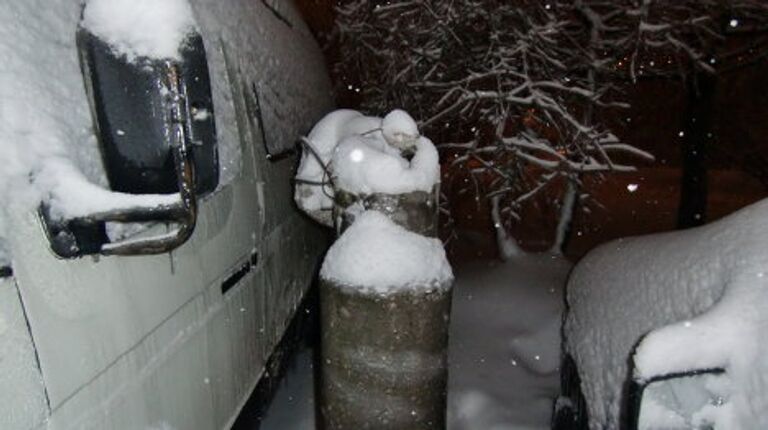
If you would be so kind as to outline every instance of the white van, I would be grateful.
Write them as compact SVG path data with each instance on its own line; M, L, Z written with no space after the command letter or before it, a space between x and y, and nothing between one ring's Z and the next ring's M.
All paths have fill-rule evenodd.
M291 181L296 140L332 107L331 87L320 51L292 2L281 0L189 0L198 35L182 58L172 98L163 85L143 99L110 98L110 84L129 94L144 83L129 82L132 76L146 72L160 80L167 78L172 62L143 64L144 69L126 69L127 60L97 47L101 41L82 28L83 5L80 0L25 0L0 3L0 54L6 59L0 70L0 146L4 152L48 126L62 142L94 142L91 148L71 150L72 154L100 154L99 169L83 168L79 174L100 186L66 188L67 177L55 178L35 210L6 199L0 245L7 244L8 257L0 260L0 430L52 429L229 429L266 370L265 366L308 289L327 242L327 235L293 206ZM179 135L170 134L157 113L145 113L159 98L180 116ZM126 152L119 139L138 134L149 140L157 138L169 140ZM83 191L99 197L97 204L69 212L55 209L83 198ZM38 112L33 118L13 118L6 115L15 103ZM146 151L161 151L163 165L140 162ZM162 4L160 0L136 0L134 4ZM114 190L139 195L127 200ZM186 143L186 152L179 150L176 139ZM14 76L15 89L3 77Z

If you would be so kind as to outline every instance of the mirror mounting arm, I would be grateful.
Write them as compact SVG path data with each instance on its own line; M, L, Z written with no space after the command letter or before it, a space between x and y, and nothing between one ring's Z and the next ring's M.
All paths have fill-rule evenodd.
M187 101L178 66L168 60L165 65L164 84L171 102L165 112L168 118L170 143L179 191L179 201L171 204L155 206L121 208L108 211L99 212L58 222L51 222L46 215L47 211L42 211L42 217L47 225L65 224L69 227L91 228L106 222L124 223L145 222L172 222L178 224L177 228L167 234L156 236L102 244L96 253L104 256L115 255L126 256L160 254L169 252L179 247L189 239L194 231L197 219L197 207L195 167L192 158L192 153L187 142L186 121ZM71 247L54 247L54 251L61 257L70 258L85 255L81 250Z
M170 59L139 58L130 60L83 26L77 30L77 43L86 90L103 158L105 171L111 191L132 195L165 196L161 199L136 199L133 204L128 200L114 207L75 217L55 218L47 202L42 203L39 214L53 251L59 258L75 258L87 255L146 255L167 253L179 247L193 235L198 215L198 197L215 191L218 184L218 156L216 148L216 133L210 81L202 36L195 31L180 50L180 58ZM148 223L173 223L173 230L151 236L112 240L107 223ZM166 197L179 197L175 202Z

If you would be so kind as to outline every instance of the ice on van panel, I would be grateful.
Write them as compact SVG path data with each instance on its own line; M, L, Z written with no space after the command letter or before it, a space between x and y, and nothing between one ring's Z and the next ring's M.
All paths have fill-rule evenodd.
M627 360L639 339L648 332L638 346L634 358L637 378L648 379L657 375L718 367L724 369L732 384L731 413L724 409L719 419L734 423L721 428L768 428L768 362L764 358L768 353L768 345L764 328L768 323L768 247L768 200L763 200L716 222L694 229L615 241L602 246L588 255L575 269L569 281L568 294L569 313L565 323L566 349L577 361L593 429L601 423L611 427L618 424L622 385L627 375Z
M125 56L131 61L139 57L146 57L156 59L180 59L180 48L189 34L194 30L196 26L191 7L187 0L88 0L84 6L82 25L95 35L105 41L117 52Z
M351 193L362 195L376 193L396 194L420 190L430 192L439 181L439 163L437 151L431 141L419 134L415 121L403 110L394 110L383 118L368 116L353 110L337 110L327 115L317 123L305 140L305 144L300 165L296 175L297 181L295 196L298 205L317 220L327 225L332 225L330 210L333 204L333 186ZM403 157L402 151L414 151L414 156L410 161Z
M367 211L358 216L355 221L330 248L321 269L321 276L338 284L370 293L383 294L407 290L443 288L447 286L453 278L453 272L447 260L442 243L439 239L429 238L409 231L398 225L381 213L374 211Z

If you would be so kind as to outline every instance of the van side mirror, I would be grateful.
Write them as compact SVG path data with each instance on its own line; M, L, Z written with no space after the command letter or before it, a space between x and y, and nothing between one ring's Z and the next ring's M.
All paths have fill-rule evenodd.
M180 50L181 60L140 58L130 61L82 26L77 33L77 43L83 76L106 173L112 191L127 194L179 194L178 203L161 205L129 205L72 219L55 219L45 205L40 211L54 252L60 257L71 258L91 254L114 255L137 255L166 253L181 245L191 236L196 222L198 197L214 191L218 184L219 173L215 123L209 75L202 37L197 33L190 35ZM178 225L175 231L161 236L111 243L106 233L105 222L129 223L142 222L168 222Z

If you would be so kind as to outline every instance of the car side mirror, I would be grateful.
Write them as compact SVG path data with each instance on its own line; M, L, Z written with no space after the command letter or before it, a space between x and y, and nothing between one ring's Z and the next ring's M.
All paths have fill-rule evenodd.
M125 194L140 195L178 194L178 202L170 204L132 204L71 219L58 219L52 216L50 208L44 205L40 211L54 252L63 259L92 254L113 255L137 255L169 252L184 243L194 231L197 214L197 198L213 191L218 185L219 172L214 115L209 75L202 37L197 33L191 34L180 49L180 60L140 58L130 61L84 27L77 30L77 44L83 76L106 173L112 191ZM162 236L111 243L104 228L107 222L127 223L146 222L168 222L178 225L173 232Z
M723 369L715 369L693 370L688 372L659 376L635 385L635 407L633 413L634 422L630 429L698 429L703 430L716 428L716 420L717 410L727 403L728 379Z

